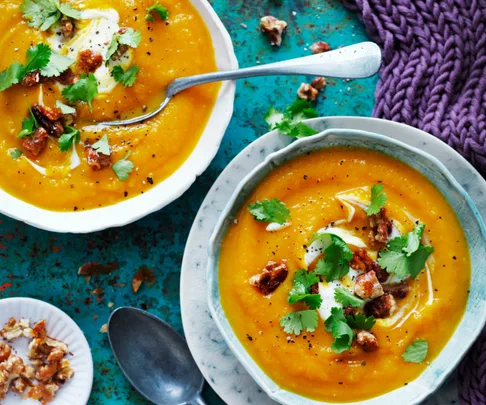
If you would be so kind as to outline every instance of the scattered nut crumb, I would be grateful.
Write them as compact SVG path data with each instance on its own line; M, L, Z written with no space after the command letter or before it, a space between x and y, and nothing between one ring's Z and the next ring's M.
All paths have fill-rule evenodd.
M154 285L156 281L156 277L153 269L148 268L147 266L143 265L138 270L132 280L132 291L136 294L139 290L144 281L150 289Z
M319 91L323 89L326 85L326 81L324 77L317 77L311 82L311 86L315 89Z
M306 83L302 83L297 92L298 97L303 100L310 101L315 101L319 93L315 88L310 85Z
M109 325L105 324L100 328L100 332L104 334L106 334L108 331L108 326Z
M316 42L310 46L310 49L313 54L318 54L326 52L332 49L330 47L327 43L322 41L317 41L319 42Z
M287 27L287 22L282 20L278 20L278 19L272 16L266 16L260 19L260 27L262 32L267 35L269 39L272 46L280 46L282 42L282 35Z

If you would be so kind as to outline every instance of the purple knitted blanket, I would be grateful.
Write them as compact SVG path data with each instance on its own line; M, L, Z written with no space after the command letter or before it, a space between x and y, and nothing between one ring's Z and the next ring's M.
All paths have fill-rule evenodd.
M444 141L472 162L482 174L486 174L486 0L342 0L347 7L358 12L372 39L382 47L384 60L375 94L376 99L373 116L408 124L432 134ZM462 405L486 405L486 329L458 368L459 399Z

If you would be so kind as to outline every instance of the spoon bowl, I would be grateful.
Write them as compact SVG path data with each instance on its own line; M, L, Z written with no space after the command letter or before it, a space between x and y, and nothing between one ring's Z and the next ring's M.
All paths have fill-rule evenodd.
M205 403L201 397L201 392L204 382L202 375L193 359L186 342L175 330L162 320L147 312L132 307L120 307L111 314L108 324L108 338L115 357L123 373L133 386L147 399L158 405L204 405Z

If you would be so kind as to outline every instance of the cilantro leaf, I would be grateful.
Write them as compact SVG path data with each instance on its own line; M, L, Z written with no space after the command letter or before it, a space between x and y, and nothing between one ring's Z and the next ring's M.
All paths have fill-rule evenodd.
M280 325L284 328L284 332L288 334L294 334L298 336L304 329L310 332L314 332L318 325L318 313L314 310L305 310L303 311L291 312L280 319Z
M98 83L93 73L89 73L89 75L82 74L80 79L72 85L65 87L62 91L62 96L72 103L81 102L87 102L91 110L92 108L91 103L98 93Z
M161 20L163 21L167 20L169 16L169 12L167 8L162 5L158 4L160 3L156 3L151 6L147 8L147 13L144 20L148 21L155 22L155 20L152 13L154 11L158 14Z
M330 332L334 338L334 341L331 346L332 350L336 353L341 353L346 350L350 349L354 336L354 332L349 326L346 322L346 318L344 316L344 312L342 308L332 307L331 310L331 314L325 321L325 329Z
M387 250L381 250L378 263L389 272L395 274L398 278L402 279L410 276L415 279L424 267L427 260L434 250L433 246L425 246L420 242L425 228L424 223L416 226L414 230L402 236L391 239L387 245Z
M334 298L335 300L343 305L343 307L349 306L356 307L360 307L364 304L364 300L356 296L352 292L347 289L339 287L335 289L334 294Z
M128 28L125 32L121 33L115 33L112 38L111 42L107 49L105 57L106 63L107 64L114 54L117 52L119 45L126 45L133 48L137 48L141 42L142 36L140 32L136 31L132 28Z
M332 307L331 310L331 314L325 321L325 327L326 331L330 331L332 330L332 326L334 323L341 322L345 322L346 320L343 309L338 307Z
M371 202L369 206L365 210L366 214L369 216L379 213L381 208L384 207L387 198L386 193L383 191L385 187L381 184L374 184L371 189Z
M257 201L253 204L249 204L248 207L249 212L253 215L255 220L265 222L284 224L287 220L291 218L290 212L286 205L275 197L271 200L265 199L261 202Z
M125 157L117 161L112 167L113 170L117 176L119 180L123 181L127 180L129 175L132 171L134 167L134 163L126 159L131 155L131 151L129 151L125 156Z
M23 65L18 62L13 62L9 68L0 73L0 91L3 91L15 84L19 83L23 79L24 75L24 69Z
M402 354L402 358L403 358L405 362L422 363L425 359L427 355L428 351L428 344L427 340L416 339L413 343L407 346L406 351Z
M310 291L312 286L320 281L318 276L314 273L308 271L304 269L300 269L295 272L293 282L293 289L289 292L288 301L290 304L294 304L297 302L302 302L309 306L310 309L315 309L319 308L322 303L322 297L318 294L311 294Z
M41 68L41 75L45 77L56 77L60 75L65 71L72 65L75 63L75 60L69 57L60 55L56 53L52 52L48 63L45 67Z
M19 149L17 148L10 150L9 154L12 159L18 159L24 153Z
M376 322L374 317L372 316L366 317L366 315L360 313L353 316L354 315L347 315L346 317L346 321L349 326L353 329L360 329L369 330L374 326Z
M26 57L26 63L24 67L25 74L41 69L47 66L49 62L52 52L49 46L42 43L30 48L27 50Z
M58 141L60 150L63 152L70 150L73 145L73 141L75 143L79 143L80 141L80 131L72 127L68 126L66 126L64 132L64 134L60 137Z
M63 115L64 114L72 114L76 113L76 109L70 106L65 104L58 100L56 102L56 107L60 109Z
M33 114L31 109L29 107L29 117L23 119L22 124L22 128L21 132L17 135L17 138L22 138L30 135L34 133L35 131L39 126L38 122Z
M315 269L315 273L325 277L327 282L339 279L349 272L349 262L353 256L353 252L341 238L333 234L319 234L318 238L322 239L323 238L327 241L329 237L319 236L322 235L329 235L331 242L324 250L325 257L319 260Z
M104 135L99 141L91 145L92 149L99 153L100 153L110 157L111 153L108 141L108 136Z
M125 72L122 67L117 65L112 68L112 74L116 82L122 83L123 87L131 87L134 83L140 69L137 65L134 65Z
M34 28L39 29L42 31L46 31L60 19L62 15L76 19L81 19L81 13L69 4L65 3L60 4L58 0L24 0L20 7L23 14L23 18L28 21L28 25Z
M305 119L317 117L318 115L317 111L313 109L310 102L302 100L296 100L292 105L287 107L284 113L271 106L263 119L268 123L270 131L277 129L281 134L299 138L310 136L318 133L314 129L303 123L301 121Z

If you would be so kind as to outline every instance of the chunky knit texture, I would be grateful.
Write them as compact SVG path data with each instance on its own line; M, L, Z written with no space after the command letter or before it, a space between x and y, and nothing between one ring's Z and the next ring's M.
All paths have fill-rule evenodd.
M486 0L342 0L347 7L358 12L371 38L382 47L384 60L375 94L376 100L373 116L409 124L432 134L444 141L472 162L482 174L486 174ZM459 401L464 405L486 405L486 329L460 365L458 372Z

